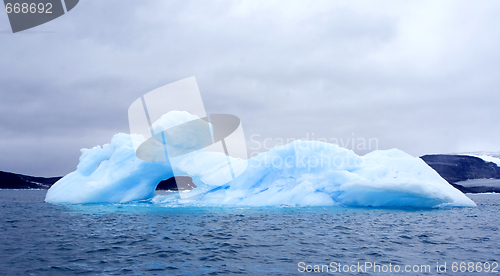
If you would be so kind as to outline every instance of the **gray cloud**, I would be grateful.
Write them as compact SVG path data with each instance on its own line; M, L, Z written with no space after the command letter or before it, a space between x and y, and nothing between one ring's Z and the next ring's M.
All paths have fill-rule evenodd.
M499 109L500 31L499 4L493 0L474 5L464 1L443 2L351 1L261 1L165 1L83 0L67 15L28 31L10 35L6 13L0 13L0 158L0 170L44 176L67 174L77 166L80 148L108 143L114 133L128 131L127 109L132 102L143 94L168 83L191 76L196 76L208 112L230 113L241 117L249 146L255 145L249 138L258 133L261 141L267 138L304 138L307 134L326 139L378 138L380 149L397 147L413 155L480 150L500 151Z

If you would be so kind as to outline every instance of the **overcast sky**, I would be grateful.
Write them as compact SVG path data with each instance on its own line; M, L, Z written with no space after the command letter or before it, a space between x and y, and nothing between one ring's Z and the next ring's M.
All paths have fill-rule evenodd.
M12 35L6 12L0 12L0 170L39 176L65 175L76 168L81 149L108 143L115 132L129 132L127 112L129 105L143 94L171 82L192 76L196 77L208 113L230 113L241 118L249 149L258 147L255 140L310 137L341 140L377 138L379 149L398 148L413 155L474 151L500 151L500 2L496 1L250 1L80 0L79 4L67 14L43 25ZM368 150L358 149L354 151L363 154Z

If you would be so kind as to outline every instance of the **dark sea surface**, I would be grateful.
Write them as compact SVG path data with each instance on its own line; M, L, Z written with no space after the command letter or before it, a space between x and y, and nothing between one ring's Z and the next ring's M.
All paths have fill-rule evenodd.
M298 271L313 270L315 265L326 274L325 267L333 275L500 275L500 267L494 267L500 260L500 194L467 195L478 204L478 208L461 208L428 210L418 209L395 210L389 209L322 207L164 207L145 202L131 204L58 206L44 203L45 190L0 190L0 275L231 275L236 274L259 275L317 275L322 273L302 273ZM380 272L365 266L365 262L380 266ZM438 262L442 271L446 262L446 272L438 273L435 268ZM421 273L427 264L432 272ZM351 272L337 272L341 270L350 268ZM393 272L397 268L401 269L399 273ZM484 272L487 265L490 272ZM412 272L403 272L409 268Z

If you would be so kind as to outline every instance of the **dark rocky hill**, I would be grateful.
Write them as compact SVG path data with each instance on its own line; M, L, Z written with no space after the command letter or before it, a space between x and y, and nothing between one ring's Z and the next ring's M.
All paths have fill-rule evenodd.
M49 178L29 176L18 174L0 171L0 189L49 189L54 183L58 181L62 177L53 177ZM193 182L191 177L181 176L174 179L173 177L166 180L161 181L157 186L156 190L169 190L173 191L182 190L190 190L196 187L196 186Z
M193 182L191 177L187 176L179 176L177 177L172 177L166 180L161 181L156 188L156 190L161 190L180 191L191 190L197 187Z
M0 189L48 189L53 184L62 177L53 177L49 178L29 176L18 174L0 171Z
M487 185L488 182L484 182L478 186L473 186L469 185L465 186L460 184L460 182L469 180L486 179L500 179L500 168L495 163L487 162L480 158L466 155L448 155L438 154L436 155L425 155L421 157L425 162L437 172L446 180L455 187L463 192L477 193L480 192L500 192L500 188L496 185ZM493 180L488 183L495 183Z

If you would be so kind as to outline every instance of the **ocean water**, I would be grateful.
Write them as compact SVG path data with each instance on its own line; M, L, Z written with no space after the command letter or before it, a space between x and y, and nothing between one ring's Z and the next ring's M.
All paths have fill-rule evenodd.
M303 275L317 267L330 274L373 275L472 275L500 275L500 251L500 233L499 228L500 194L467 195L478 204L478 208L428 209L408 209L404 210L331 207L175 207L159 206L147 201L132 204L55 206L43 202L46 190L0 190L0 275L232 275L236 274L257 275ZM428 266L431 271L423 272Z

